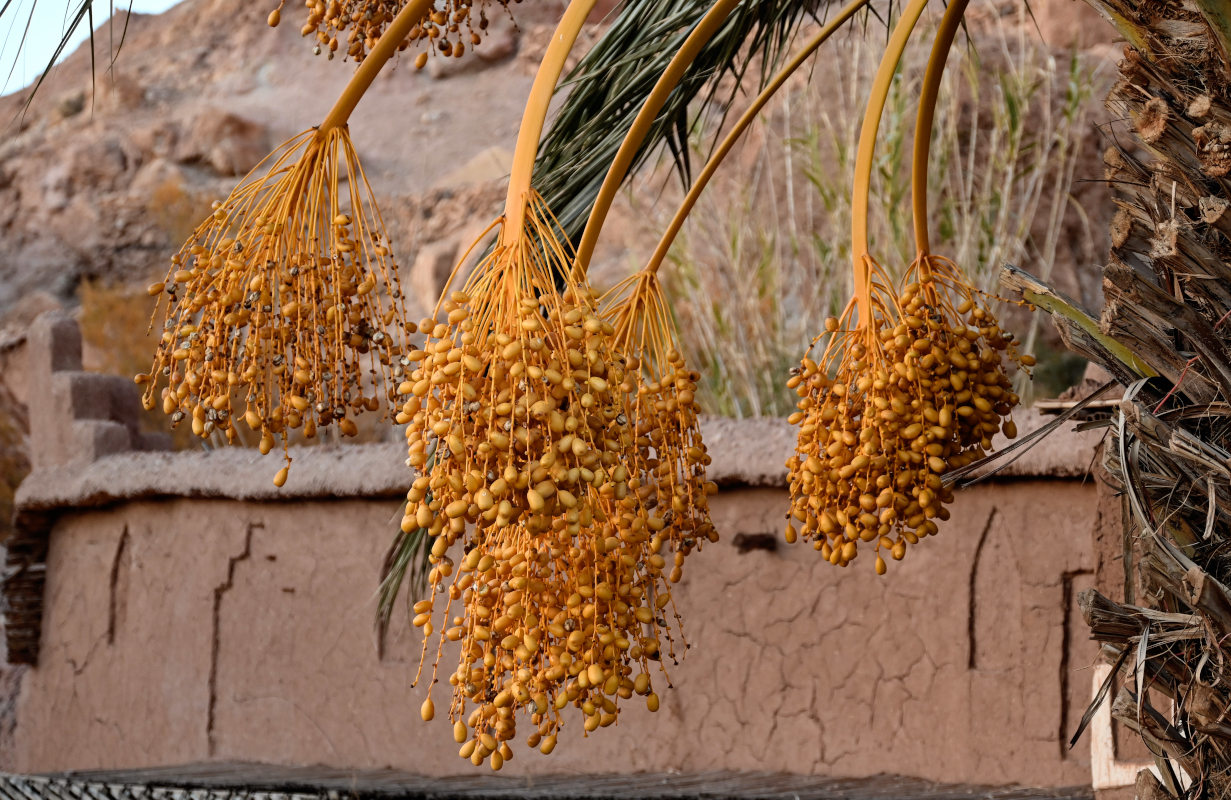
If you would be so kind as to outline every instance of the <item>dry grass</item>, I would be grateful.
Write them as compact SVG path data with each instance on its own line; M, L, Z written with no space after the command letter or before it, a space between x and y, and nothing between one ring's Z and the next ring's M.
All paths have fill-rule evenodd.
M170 176L155 186L146 200L146 209L150 219L166 236L167 240L177 246L188 238L202 219L210 215L212 198L207 193L190 190L179 176Z
M86 367L93 371L129 376L148 370L150 357L159 340L154 332L148 332L151 302L146 292L130 286L104 283L95 279L87 279L80 284L78 291L80 306L79 323L82 334Z
M785 415L794 409L794 396L784 387L788 369L796 364L826 316L837 314L850 296L850 188L862 107L883 45L884 31L875 26L828 44L808 82L801 76L748 138L740 165L730 165L708 190L672 252L665 280L690 363L702 372L702 403L708 412L736 417ZM976 48L959 46L952 54L937 110L930 178L932 247L965 267L976 287L994 292L997 269L1004 262L1029 264L1035 274L1049 275L1058 261L1064 215L1081 214L1070 197L1083 138L1092 135L1086 114L1098 77L1077 57L1060 62L1039 42L1025 18L991 20L978 34ZM931 34L926 25L893 87L882 125L872 192L871 242L879 260L891 269L903 270L914 258L909 195L909 159L916 101ZM1032 344L1037 332L1032 326L1020 336Z

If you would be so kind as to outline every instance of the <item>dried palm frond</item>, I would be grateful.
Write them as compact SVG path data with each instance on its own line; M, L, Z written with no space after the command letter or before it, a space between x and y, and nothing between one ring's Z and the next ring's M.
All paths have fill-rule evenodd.
M1079 600L1093 635L1122 674L1120 690L1100 692L1088 713L1110 696L1112 717L1140 736L1152 752L1162 783L1149 779L1154 796L1224 797L1231 793L1231 694L1228 690L1231 634L1231 408L1231 239L1231 197L1226 180L1229 63L1226 3L1211 2L1139 4L1120 0L1090 0L1130 43L1107 104L1112 117L1132 125L1105 155L1106 175L1120 209L1111 227L1111 252L1104 270L1105 305L1096 321L1074 313L1041 283L1014 273L1016 286L1042 296L1076 349L1108 369L1127 386L1110 420L1102 462L1114 491L1122 494L1126 592L1121 603L1091 592Z

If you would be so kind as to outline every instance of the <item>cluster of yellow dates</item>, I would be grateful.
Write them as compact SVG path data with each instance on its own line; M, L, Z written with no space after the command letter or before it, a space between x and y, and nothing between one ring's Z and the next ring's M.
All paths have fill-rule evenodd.
M931 255L913 267L899 296L881 305L875 322L850 333L841 331L842 321L830 318L825 327L833 335L820 363L806 357L789 382L801 399L790 421L800 427L797 451L789 460L792 520L787 524L786 538L813 540L824 559L844 567L856 557L861 544L874 547L878 574L887 570L883 552L900 561L909 546L938 531L937 520L948 520L953 494L941 476L985 456L996 433L1017 436L1010 411L1019 403L1006 369L1013 362L1029 366L1034 360L1016 354L1012 335L1003 331L988 307L948 261Z
M420 472L409 491L403 530L426 529L432 538L430 584L433 596L417 604L414 622L425 631L424 657L440 622L434 664L438 665L446 642L459 642L459 662L446 679L451 687L450 714L463 757L498 768L511 756L519 715L533 726L526 743L549 754L570 706L578 710L587 733L616 722L620 701L641 694L652 711L658 708L650 664L676 656L676 618L668 586L679 578L686 553L717 537L706 513L705 452L699 441L681 432L696 421L693 376L672 363L661 381L646 379L636 357L622 353L591 289L563 278L570 264L562 251L554 265L521 256L518 246L499 245L459 292L451 293L435 318L419 324L429 337L411 356L413 369L399 388L403 402L397 421L407 424L408 463ZM425 719L435 715L431 699L423 707Z
M388 407L381 380L363 380L364 372L393 381L403 368L405 333L414 330L403 319L402 296L388 238L346 131L342 126L319 136L313 130L288 143L267 173L247 180L217 207L174 257L165 281L149 286L149 293L160 298L163 331L150 373L137 376L147 408L161 407L175 425L189 419L193 433L205 439L217 432L233 443L239 419L258 435L260 451L267 453L293 430L310 439L331 426L349 437L357 434L356 415ZM349 185L349 194L339 196L338 183ZM280 485L286 480L285 468L274 481Z
M406 4L407 0L304 0L308 15L301 29L301 35L315 37L317 53L326 52L331 56L340 50L355 62L362 62L386 29ZM501 13L506 13L508 4L521 0L444 0L438 2L427 18L414 27L399 48L404 49L420 42L435 48L444 56L461 57L467 49L480 44L489 23L488 12L491 6L498 6ZM280 25L284 0L270 13L267 21L272 28ZM426 50L417 57L416 65L421 68L428 58Z

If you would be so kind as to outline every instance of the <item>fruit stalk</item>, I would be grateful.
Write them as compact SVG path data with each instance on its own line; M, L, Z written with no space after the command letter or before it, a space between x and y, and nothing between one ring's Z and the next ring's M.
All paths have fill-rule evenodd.
M696 179L659 242L655 251L644 269L652 273L657 272L684 223L692 211L701 194L734 146L771 98L779 91L789 77L797 71L815 52L826 41L859 10L868 4L869 0L852 0L816 34L807 42L801 50L773 79L758 96L720 143Z
M929 252L927 183L931 136L940 84L957 31L960 27L968 0L950 0L941 20L927 65L920 93L912 152L911 195L914 232L917 252L922 255Z
M410 0L380 37L376 45L359 66L340 97L318 129L318 141L331 129L345 125L360 100L369 88L382 68L393 56L412 31L431 11L434 4L433 0Z
M910 36L929 0L910 0L892 34L875 76L861 129L856 158L854 183L852 195L852 251L855 293L858 310L858 327L866 328L872 315L871 280L871 266L869 262L868 222L871 180L877 133L894 75L904 53Z
M530 190L533 167L550 103L568 57L585 21L598 0L572 0L553 34L552 39L538 69L524 113L515 149L505 210L505 223L501 235L501 244L511 244L521 237Z

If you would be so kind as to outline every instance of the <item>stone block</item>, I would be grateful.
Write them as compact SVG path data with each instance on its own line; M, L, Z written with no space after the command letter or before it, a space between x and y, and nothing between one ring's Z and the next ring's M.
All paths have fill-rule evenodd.
M209 108L201 111L190 125L184 129L175 149L175 157L180 163L205 164L221 175L244 175L261 161L269 152L269 132L263 125L216 108Z
M158 432L154 433L146 432L140 432L134 439L134 449L146 452L156 452L169 451L173 449L173 437L168 433Z
M70 461L93 461L106 456L127 452L132 449L132 439L129 429L123 424L112 421L91 421L76 421L73 426L72 451Z
M135 406L124 407L124 400L139 401L137 397L125 396L127 387L119 384L123 379L118 376L81 372L73 372L54 376L53 381L53 397L63 393L66 410L76 420L111 420L124 423L126 417L135 417Z
M34 378L37 382L42 375L62 371L78 371L82 369L81 336L79 327L73 319L61 311L48 311L36 318L30 329L27 348Z
M134 449L166 449L166 441L159 439L144 440L139 429L140 392L127 377L81 372L81 336L76 322L63 313L51 312L38 317L31 329L28 344L28 359L31 382L30 422L32 461L36 468L51 467L88 460Z
M510 14L497 12L489 16L489 26L483 34L483 41L474 48L474 54L480 60L487 63L499 63L517 54L520 37L520 31Z

